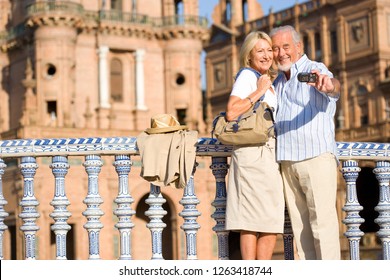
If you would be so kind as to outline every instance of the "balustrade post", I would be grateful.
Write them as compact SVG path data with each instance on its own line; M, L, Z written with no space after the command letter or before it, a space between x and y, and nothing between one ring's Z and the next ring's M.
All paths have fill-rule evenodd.
M67 207L70 203L66 196L65 187L65 177L68 172L69 166L68 162L67 157L63 156L54 156L52 159L52 163L50 167L55 178L55 187L54 198L50 204L54 207L54 211L49 216L54 219L55 223L51 226L51 230L55 233L56 241L56 259L66 260L66 238L67 234L71 227L67 222L71 214L67 209Z
M343 222L349 229L343 234L348 238L350 249L350 256L351 260L360 260L360 252L359 243L361 238L364 234L360 229L361 224L364 222L364 219L360 217L359 213L363 208L358 201L356 187L356 181L358 177L358 174L361 170L358 165L358 162L354 160L348 160L342 163L342 170L343 176L346 182L347 191L346 194L346 203L343 209L346 213L346 216Z
M197 260L197 232L200 226L196 221L197 217L202 214L196 209L196 205L200 203L195 193L194 182L194 174L199 163L195 163L192 174L190 177L189 181L184 190L183 197L180 201L180 204L184 206L183 211L179 215L184 218L184 223L180 228L184 230L186 237L187 260Z
M38 213L36 208L39 204L38 200L34 197L34 177L36 173L38 166L34 157L27 156L21 158L21 162L19 166L24 180L24 187L23 185L24 193L20 205L22 208L21 212L18 216L23 220L24 224L19 229L24 233L25 245L25 259L30 260L36 259L36 234L39 229L38 225L36 223L36 219L40 217L40 214Z
M118 175L119 179L118 195L114 201L117 205L117 207L113 213L118 217L118 221L114 226L119 230L120 236L120 260L132 260L131 251L131 231L134 226L131 220L132 215L136 213L131 207L131 205L134 201L129 191L128 175L130 172L132 163L129 155L119 155L115 157L115 161L113 164Z
M386 161L378 161L376 164L376 168L373 170L379 183L380 191L379 196L379 200L378 205L374 208L379 214L375 221L380 227L379 231L375 234L381 239L383 248L383 260L390 260L390 191L389 187L390 173L390 162Z
M215 198L212 204L215 208L215 212L211 216L216 221L216 225L213 228L217 235L218 241L218 260L229 260L229 240L228 242L229 232L225 228L226 204L226 177L228 170L229 166L227 163L227 157L212 157L212 163L210 167L212 172L216 179L216 191Z
M149 217L150 221L146 226L150 229L152 238L152 260L163 260L162 249L162 232L166 225L161 219L168 213L161 207L166 201L162 196L160 187L152 184L150 186L150 192L149 196L145 201L150 207L144 214Z
M100 156L96 155L87 155L86 160L83 164L85 168L88 175L88 193L86 197L83 201L87 206L87 208L82 214L87 218L87 222L83 227L88 231L89 243L89 259L100 259L99 250L99 241L100 231L103 227L103 224L99 221L100 217L104 215L104 212L98 206L103 203L103 201L99 193L98 184L98 175L101 171L102 161Z
M4 259L3 253L4 235L4 231L8 228L4 223L4 219L9 215L6 211L5 213L4 207L7 203L3 195L2 176L3 176L5 171L6 165L3 160L3 159L0 158L0 260Z
M285 260L294 260L294 246L293 239L294 239L291 222L288 211L287 206L285 208L285 214L284 229L283 236L284 250L284 254Z

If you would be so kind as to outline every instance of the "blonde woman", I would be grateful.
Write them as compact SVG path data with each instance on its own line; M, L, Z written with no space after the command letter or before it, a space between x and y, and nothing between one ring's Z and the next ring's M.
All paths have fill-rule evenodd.
M275 137L271 137L268 142L260 145L242 146L235 146L232 153L228 178L226 219L226 230L240 231L240 247L242 259L249 260L260 259L271 260L276 242L277 234L283 233L284 219L284 200L282 180L278 164L275 159ZM267 103L276 110L277 102L277 97L272 85L277 73L273 65L273 53L271 39L265 32L255 31L248 34L240 50L240 70L237 75L227 104L226 115L227 120L231 121L250 109L254 102L260 100Z

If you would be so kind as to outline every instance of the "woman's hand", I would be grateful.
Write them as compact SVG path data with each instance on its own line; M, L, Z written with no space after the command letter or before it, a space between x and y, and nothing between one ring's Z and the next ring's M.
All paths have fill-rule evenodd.
M257 82L257 90L263 94L261 96L271 87L272 83L270 76L266 74L260 76Z

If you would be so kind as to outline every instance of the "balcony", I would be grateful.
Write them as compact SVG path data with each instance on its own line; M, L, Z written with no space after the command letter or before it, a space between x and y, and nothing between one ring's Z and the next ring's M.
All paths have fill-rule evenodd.
M143 33L160 38L164 37L167 38L173 35L170 33L182 34L196 34L202 38L208 35L208 18L195 15L176 15L160 17L151 17L147 15L125 12L114 10L105 10L95 11L85 10L81 4L68 1L56 1L54 2L39 2L30 4L26 8L26 20L17 26L12 27L5 31L0 31L0 49L4 51L19 45L24 45L23 40L27 40L31 37L35 27L43 25L61 26L61 25L74 27L81 31L94 29L103 32L115 31L119 28L123 31L122 35L139 33Z
M84 219L84 235L89 237L84 245L88 248L88 259L101 259L101 249L100 234L105 221L115 220L115 227L120 237L117 245L119 254L117 258L123 260L132 259L131 238L136 231L147 232L151 235L151 259L164 259L163 251L165 239L161 237L166 225L162 219L167 213L162 205L166 202L160 187L150 184L149 194L145 202L149 207L145 213L148 219L145 229L134 227L133 219L138 213L131 207L134 200L131 193L138 190L131 185L136 181L130 179L132 159L138 156L135 137L114 137L108 138L18 139L0 141L0 259L6 259L3 254L4 238L6 232L11 240L22 235L24 248L19 250L17 259L39 259L40 250L50 250L44 246L38 246L37 237L41 229L38 225L39 220L53 221L50 227L56 259L67 259L66 235L72 230L72 225L67 222L70 216L79 216ZM358 200L356 189L356 181L360 170L359 161L371 161L375 167L373 171L379 184L379 201L374 209L379 213L375 221L379 229L375 235L381 242L382 259L390 260L390 191L389 187L390 171L390 143L356 143L338 142L338 155L341 162L341 170L345 183L346 198L343 204L344 217L342 221L346 228L343 234L348 247L349 259L354 260L360 259L360 246L362 239L369 236L359 229L364 221L358 213L363 209ZM211 172L215 179L214 200L210 203L214 208L211 216L215 222L212 235L217 238L218 252L217 260L229 260L228 231L224 230L226 195L226 177L228 170L228 158L232 148L224 145L211 138L199 138L196 150L198 159L204 158L209 159ZM198 258L198 231L200 226L197 221L202 215L197 209L199 204L208 202L200 201L197 196L198 188L195 184L197 163L185 190L174 190L181 198L182 211L178 214L182 219L181 229L185 237L183 247L185 259L193 260ZM67 210L70 203L65 191L66 177L75 168L82 168L84 175L78 172L75 177L84 177L87 187L82 201L86 209ZM115 190L118 195L111 201L103 201L99 187L101 180L107 180L107 174L100 174L102 167L110 161L103 158L111 158L116 174ZM19 185L22 194L17 201L18 214L12 209L7 209L7 196L3 194L3 183L16 181L19 175L21 179ZM50 178L44 174L43 183L39 183L40 193L47 193L54 188L53 196L50 202L39 196L35 184L41 175L38 160L43 163L47 160L52 173ZM294 259L292 232L287 219L283 238L285 259ZM9 232L6 220L11 212L19 222L19 228ZM103 212L100 206L112 203L112 212ZM83 188L75 181L70 187L75 190ZM202 244L207 244L213 238L203 239ZM5 188L4 193L10 194L12 190ZM18 184L16 183L12 192L17 192ZM101 222L103 216L109 217Z

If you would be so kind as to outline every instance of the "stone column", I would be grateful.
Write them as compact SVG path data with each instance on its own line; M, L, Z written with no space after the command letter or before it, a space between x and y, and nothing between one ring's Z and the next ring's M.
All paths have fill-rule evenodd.
M144 74L144 58L145 52L143 49L139 49L135 51L136 71L136 110L146 110L147 108L145 105L145 96L144 81L145 83Z
M100 108L110 108L109 97L109 93L108 72L108 67L107 56L109 49L107 46L100 46L98 51L99 59L99 96Z

